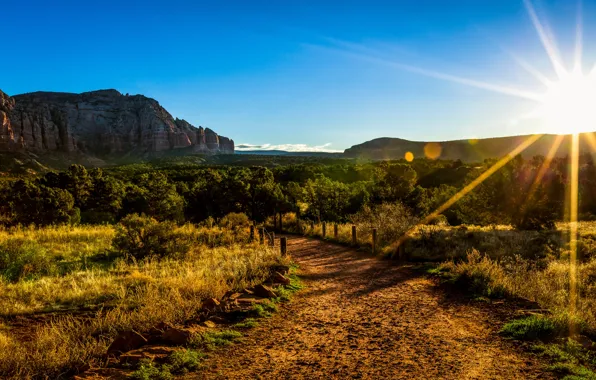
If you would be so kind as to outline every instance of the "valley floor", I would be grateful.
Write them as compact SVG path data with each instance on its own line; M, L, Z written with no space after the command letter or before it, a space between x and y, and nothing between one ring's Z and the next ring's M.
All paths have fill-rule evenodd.
M186 379L296 379L361 378L372 379L429 378L464 379L514 379L551 378L551 374L543 371L543 365L533 356L524 352L514 343L499 337L498 332L504 321L514 316L515 308L510 304L477 302L447 291L433 281L405 266L364 255L351 249L317 240L291 236L288 242L289 253L300 266L299 273L306 287L275 315L247 333L242 343L230 346L206 360L204 369L197 373L188 375Z

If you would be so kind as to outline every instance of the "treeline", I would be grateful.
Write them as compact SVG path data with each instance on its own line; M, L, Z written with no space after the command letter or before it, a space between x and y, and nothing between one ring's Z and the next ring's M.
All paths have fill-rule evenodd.
M37 179L23 179L5 183L0 190L0 224L9 225L80 223L115 223L130 213L145 214L160 220L201 222L209 218L217 220L230 213L243 213L258 223L277 213L296 212L301 218L320 221L344 222L368 206L400 203L414 216L421 218L437 208L493 165L494 160L475 165L466 165L458 161L436 161L421 159L410 163L391 161L361 164L354 162L327 164L313 163L288 165L269 168L263 167L184 165L173 165L156 168L146 165L131 165L105 170L74 165L64 172L50 172ZM546 166L544 157L535 157L529 160L516 157L443 214L448 224L511 224L524 229L551 228L555 222L563 219L567 205L568 159L555 159ZM596 169L591 156L587 155L580 159L580 209L583 218L592 218L596 213Z

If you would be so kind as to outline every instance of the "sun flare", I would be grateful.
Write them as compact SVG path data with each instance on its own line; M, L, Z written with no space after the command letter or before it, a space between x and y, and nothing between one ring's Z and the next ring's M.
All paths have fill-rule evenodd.
M572 134L592 131L596 130L596 78L593 76L587 76L578 71L564 76L556 82L549 83L548 88L541 106L538 111L538 116L543 120L545 132L559 134Z

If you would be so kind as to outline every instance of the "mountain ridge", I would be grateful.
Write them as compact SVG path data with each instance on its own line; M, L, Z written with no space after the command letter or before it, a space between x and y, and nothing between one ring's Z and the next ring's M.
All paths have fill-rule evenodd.
M379 159L404 159L407 153L411 153L414 159L424 157L434 159L460 160L467 162L478 162L487 159L504 157L533 135L518 135L510 136L476 139L467 139L440 141L411 141L406 139L386 137L378 138L350 147L344 151L344 156L348 158ZM545 134L521 153L525 158L539 155L546 156L557 139L557 135ZM555 156L562 157L570 154L571 135L564 135ZM580 152L592 151L587 138L580 138Z

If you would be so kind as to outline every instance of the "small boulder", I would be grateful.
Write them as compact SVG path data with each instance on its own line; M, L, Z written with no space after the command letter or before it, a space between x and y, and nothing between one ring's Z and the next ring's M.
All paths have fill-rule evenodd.
M175 345L186 345L190 340L192 336L192 332L186 329L174 328L170 328L162 334L161 338L164 342Z
M275 284L289 285L291 282L291 280L280 273L279 272L275 272L272 276L271 278L271 282Z
M210 298L204 301L203 300L202 309L205 310L213 310L220 306L220 302L216 299L214 298Z
M254 295L265 298L274 298L277 296L275 292L269 287L262 284L258 285L253 288Z
M290 272L290 267L286 265L278 265L273 268L274 270L275 271L280 273L284 275Z
M141 360L148 359L151 361L161 363L166 362L170 355L177 351L177 348L158 346L146 346L146 347L128 352L120 356L120 364L130 364L134 365L138 364Z
M216 327L216 323L211 320L207 320L202 323L202 325L205 327L210 328L214 328Z
M147 339L137 332L133 330L126 330L119 334L114 340L109 347L107 353L112 354L124 353L141 347L147 344Z

